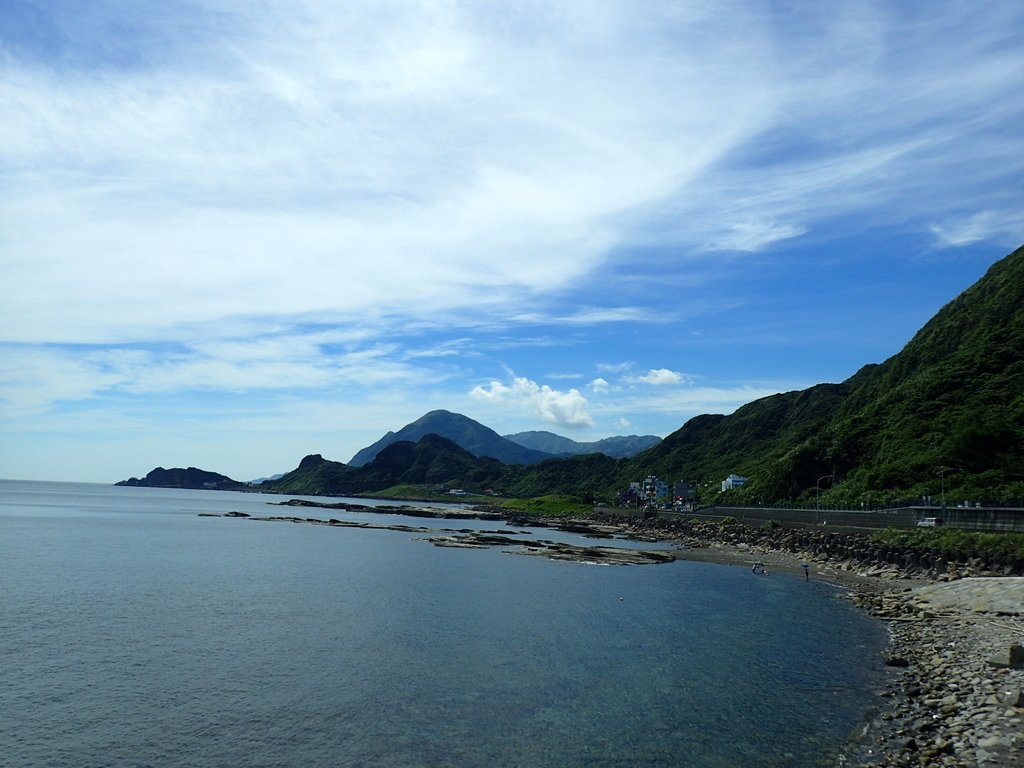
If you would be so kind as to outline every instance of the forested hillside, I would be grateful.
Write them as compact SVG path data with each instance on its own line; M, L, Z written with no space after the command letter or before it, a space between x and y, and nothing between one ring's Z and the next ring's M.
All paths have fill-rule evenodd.
M769 397L744 406L728 417L696 417L630 465L635 475L646 465L660 473L713 483L732 471L750 478L747 487L730 492L736 500L764 501L801 499L817 493L827 500L856 504L940 494L943 484L951 498L996 500L1024 498L1024 248L1019 249L991 267L986 275L940 311L899 353L880 365L868 365L845 382Z

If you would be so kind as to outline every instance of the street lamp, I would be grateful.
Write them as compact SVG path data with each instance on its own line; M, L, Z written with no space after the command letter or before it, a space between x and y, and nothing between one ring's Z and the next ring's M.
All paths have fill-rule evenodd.
M820 477L816 482L816 510L820 510L820 482L827 478L833 478L833 486L834 484L834 473L830 473L829 475L825 475ZM818 515L816 511L816 522L819 522Z
M940 474L941 496L941 506L943 517L943 522L945 522L946 512L946 508L944 492L944 474L949 471L964 471L960 468L954 467L943 467L938 468L937 473Z

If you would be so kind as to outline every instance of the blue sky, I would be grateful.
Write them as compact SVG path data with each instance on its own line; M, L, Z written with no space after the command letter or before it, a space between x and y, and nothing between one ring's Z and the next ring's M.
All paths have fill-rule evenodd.
M308 452L339 460L437 407L463 413L503 433L544 429L584 441L617 434L669 434L697 413L727 413L758 397L845 378L896 353L933 314L1024 240L1024 4L1006 2L365 2L27 2L0 2L0 477L111 482L161 466L198 466L243 480L292 469Z

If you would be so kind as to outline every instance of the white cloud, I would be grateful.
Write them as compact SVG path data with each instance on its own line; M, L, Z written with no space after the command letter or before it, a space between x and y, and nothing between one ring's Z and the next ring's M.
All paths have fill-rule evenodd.
M214 325L229 317L286 314L342 321L393 311L416 318L434 317L458 307L502 306L518 295L549 292L572 283L592 269L625 234L615 219L670 195L757 127L773 91L757 71L733 72L737 61L753 63L766 54L762 46L729 35L707 45L715 30L747 23L708 13L646 18L610 3L588 9L533 7L526 13L469 7L308 3L297 14L292 4L270 3L199 39L193 26L162 23L191 63L173 55L153 59L149 67L67 76L39 61L8 56L0 92L0 163L12 192L0 206L0 221L10 262L0 292L6 338L18 341L115 342L149 337L184 321ZM634 310L599 310L628 320ZM679 45L679 35L697 35L689 45Z
M729 231L715 237L707 246L708 250L732 250L752 252L760 250L769 245L779 241L797 237L807 232L806 227L781 224L775 222L762 220L741 222L732 225Z
M284 317L376 325L384 315L437 324L458 310L483 310L514 323L525 299L569 289L631 242L653 240L690 246L689 259L712 259L711 250L755 251L814 230L821 221L867 211L880 224L928 215L941 242L955 244L1020 233L1019 196L989 194L1024 172L1017 131L1024 53L999 43L1020 16L1007 6L976 14L955 3L937 3L925 19L869 2L773 20L740 3L679 9L600 2L585 7L538 4L512 14L499 7L434 5L269 2L254 11L176 19L172 10L120 21L161 42L142 67L65 70L8 49L0 92L0 172L10 193L0 203L5 278L0 287L4 339L25 342L123 342L165 337L187 323L213 334L238 318ZM562 323L652 322L658 313L636 306L596 306L562 314ZM58 24L75 28L74 10L52 11ZM965 194L985 212L966 216L962 212Z
M940 224L935 222L930 228L941 247L958 247L989 239L1004 239L1012 245L1019 244L1024 238L1024 212L1010 213L998 213L990 211L983 211L970 216L949 219Z
M293 334L255 340L220 340L152 349L53 346L43 348L21 345L7 345L0 357L0 416L10 417L44 411L55 403L90 400L117 394L153 396L194 392L266 393L311 392L332 388L368 389L387 386L437 383L444 377L432 369L410 365L394 345L350 343L336 351L327 348L335 340L348 338L343 334L314 332L307 334Z
M593 421L588 411L588 402L582 394L574 388L564 392L553 389L547 385L539 385L535 382L523 377L515 377L510 386L493 379L487 387L479 386L473 388L470 393L471 398L488 403L510 402L519 405L526 405L545 421L562 427L577 428L592 426Z
M766 391L761 386L700 388L658 362L630 340L672 322L679 339L701 330L678 327L679 320L742 307L744 297L704 296L705 274L723 275L733 251L784 250L804 236L824 243L864 228L924 236L941 246L1020 242L1024 47L1012 44L1024 21L1020 4L963 2L807 4L790 13L749 2L643 4L598 0L589 3L477 4L269 0L243 8L235 3L96 4L41 4L19 30L17 7L0 26L0 342L0 397L6 414L56 413L55 402L160 410L169 398L194 392L255 398L307 393L387 403L367 419L466 401L472 361L503 348L519 366L528 355L575 344L573 360L546 360L542 370L587 370L588 329L602 324L601 355L638 362L596 365L592 405L577 390L559 391L528 381L474 389L474 402L528 407L552 424L587 425L597 415L723 412ZM33 47L38 39L59 40L65 48Z
M633 362L607 363L599 363L595 366L597 370L607 373L622 373L629 370L633 366Z
M633 426L632 422L628 419L623 417L617 420L616 424L618 428L624 430L632 428Z
M688 383L688 378L684 375L678 372L662 368L649 370L647 374L627 377L626 381L630 383L642 383L656 386L673 385Z

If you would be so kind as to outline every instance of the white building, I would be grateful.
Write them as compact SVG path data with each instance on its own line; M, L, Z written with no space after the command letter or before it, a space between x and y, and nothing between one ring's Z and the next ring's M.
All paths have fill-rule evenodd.
M742 486L747 482L747 478L733 474L730 474L721 484L721 489L723 492L734 488L738 488Z

